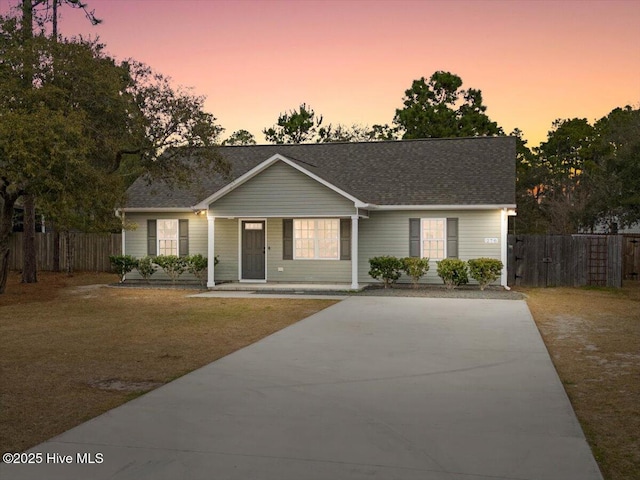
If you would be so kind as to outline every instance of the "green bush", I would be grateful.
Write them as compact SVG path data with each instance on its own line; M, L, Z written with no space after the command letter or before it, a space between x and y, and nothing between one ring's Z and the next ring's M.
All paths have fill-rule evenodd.
M196 254L191 256L187 257L187 267L188 271L194 275L199 281L202 286L206 285L206 275L205 271L208 266L208 259L201 254ZM218 265L218 258L217 255L214 259L214 265Z
M166 274L170 277L173 284L183 272L184 273L187 268L187 262L186 258L173 255L162 255L155 257L154 262L163 269Z
M406 257L401 259L402 263L402 269L408 276L412 278L413 286L415 288L417 288L419 280L428 272L429 268L429 258Z
M155 266L153 257L146 256L138 260L139 261L136 268L139 274L148 282L150 278L157 270L156 264Z
M399 258L391 256L381 256L369 259L370 266L369 275L375 279L382 279L384 282L384 288L386 288L399 279L401 275L401 271L403 267L402 261Z
M137 260L130 255L110 255L109 258L112 267L120 278L119 283L124 283L126 274L130 272L137 267Z
M448 289L452 289L458 286L463 285L468 283L468 271L467 264L463 260L452 258L448 258L437 262L437 275L441 278Z
M503 268L503 263L499 260L491 258L479 258L475 259L472 259L467 262L468 263L470 276L478 282L481 290L485 289L486 285L498 279Z

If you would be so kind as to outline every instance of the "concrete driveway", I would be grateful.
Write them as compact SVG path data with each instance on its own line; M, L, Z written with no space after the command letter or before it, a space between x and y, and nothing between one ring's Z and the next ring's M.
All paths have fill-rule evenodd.
M217 479L321 480L362 479L532 479L585 480L602 478L524 301L412 298L352 297L242 350L228 356L32 449L43 456L41 465L1 465L1 479ZM86 453L102 463L78 464L78 454ZM70 465L53 464L65 455L71 455Z

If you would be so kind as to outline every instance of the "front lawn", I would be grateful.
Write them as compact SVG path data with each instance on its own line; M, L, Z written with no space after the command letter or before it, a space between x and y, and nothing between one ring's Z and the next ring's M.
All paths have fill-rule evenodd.
M39 284L21 285L17 274L12 272L6 292L0 298L0 451L22 451L163 384L252 343L335 303L333 300L237 299L186 298L195 291L163 289L111 288L91 285L115 282L114 275L79 274L70 278L60 274L39 273Z
M628 282L623 289L591 288L559 288L517 289L528 295L527 302L550 353L553 362L606 480L640 479L640 282Z

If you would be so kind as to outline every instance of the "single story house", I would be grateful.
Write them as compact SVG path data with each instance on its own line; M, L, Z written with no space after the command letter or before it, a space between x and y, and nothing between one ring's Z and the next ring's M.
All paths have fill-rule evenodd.
M138 257L163 254L186 255L200 253L208 257L208 288L224 282L346 283L353 288L376 281L369 276L369 258L382 255L428 257L433 263L424 282L441 283L436 273L435 261L448 257L467 259L485 257L500 259L505 266L499 283L506 286L507 240L507 217L515 214L515 182L516 140L512 137L477 137L473 138L430 139L375 142L238 146L218 147L231 167L230 177L195 178L191 187L170 189L139 179L129 188L127 205L120 212L138 228L123 231L123 253ZM136 278L135 271L128 278Z

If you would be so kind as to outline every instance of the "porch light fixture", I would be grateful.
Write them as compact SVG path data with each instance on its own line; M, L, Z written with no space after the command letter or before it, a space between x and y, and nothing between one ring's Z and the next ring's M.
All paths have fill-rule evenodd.
M194 209L194 214L198 216L203 215L207 212L206 211L205 209Z

